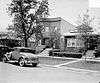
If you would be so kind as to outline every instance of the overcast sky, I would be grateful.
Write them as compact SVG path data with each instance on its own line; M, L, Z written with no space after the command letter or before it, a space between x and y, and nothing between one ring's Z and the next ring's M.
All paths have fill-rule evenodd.
M50 10L51 8L50 14L55 17L57 16L60 17L64 18L66 21L69 21L73 23L76 21L78 15L82 12L84 12L84 9L85 11L88 7L88 0L49 0L54 2L50 2L51 4Z
M89 9L88 8L93 6L94 7L96 6L92 3L90 3L91 4L93 4L91 5L89 5L89 2L90 1L92 1L92 2L95 0L91 0L87 1L89 0L49 0L50 7L49 5L50 11L50 17L61 17L67 21L73 24L75 24L77 20L78 15L83 12L87 10L85 9ZM11 1L9 0L0 0L0 31L4 30L2 31L6 30L5 29L11 21L10 20L10 19L6 12L7 4ZM99 12L100 12L99 8L93 8L91 10L91 11L93 15L98 15L99 17ZM99 6L98 3L97 5ZM96 0L98 1L100 0Z

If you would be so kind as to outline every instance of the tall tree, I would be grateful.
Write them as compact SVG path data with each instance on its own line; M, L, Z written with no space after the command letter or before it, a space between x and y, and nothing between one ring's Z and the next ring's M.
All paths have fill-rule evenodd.
M35 35L36 39L36 42L38 42L38 41L42 36L43 25L41 24L40 19L46 17L44 16L48 15L48 8L49 10L48 5L48 0L41 0L43 1L35 0L12 0L12 1L9 7L8 8L11 15L12 16L14 17L13 21L14 27L9 29L12 30L10 29L14 30L17 34L16 35L23 40L24 40L24 46L27 47L28 45L28 39L33 35Z
M84 49L85 53L88 47L89 35L93 32L93 28L91 26L94 19L94 17L91 17L89 14L89 10L87 10L86 13L85 13L81 15L79 15L79 19L78 20L79 26L75 28L78 30L76 31L80 34L76 37L83 40L84 42L85 47L84 45L85 48Z

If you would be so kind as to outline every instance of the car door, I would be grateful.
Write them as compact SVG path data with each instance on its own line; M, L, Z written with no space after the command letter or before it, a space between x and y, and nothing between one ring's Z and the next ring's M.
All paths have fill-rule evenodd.
M16 47L12 53L12 56L14 60L18 60L20 55L20 49L17 48Z

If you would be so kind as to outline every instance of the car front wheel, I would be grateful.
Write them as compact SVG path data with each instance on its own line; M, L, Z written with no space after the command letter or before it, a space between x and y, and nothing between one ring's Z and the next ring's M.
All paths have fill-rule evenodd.
M20 58L19 60L19 64L21 67L25 66L25 62L23 58Z
M32 63L33 68L34 67L37 67L37 63Z

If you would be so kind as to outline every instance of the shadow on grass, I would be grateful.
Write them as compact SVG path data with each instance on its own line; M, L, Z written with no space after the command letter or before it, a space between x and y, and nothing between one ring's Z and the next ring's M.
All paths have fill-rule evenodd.
M36 67L32 66L32 64L28 64L22 67L31 68L41 68L38 64ZM19 66L20 67L18 63L16 62L7 62L7 63L12 65Z

